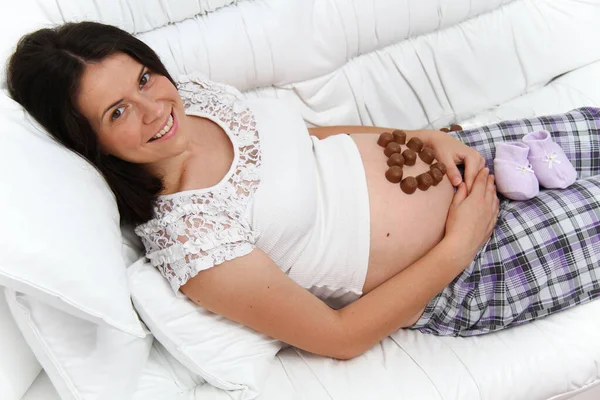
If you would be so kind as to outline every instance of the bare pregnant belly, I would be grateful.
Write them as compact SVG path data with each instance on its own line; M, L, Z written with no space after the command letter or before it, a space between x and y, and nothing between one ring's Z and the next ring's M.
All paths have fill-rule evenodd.
M351 134L352 138L355 142L361 155L365 170L370 204L370 251L368 271L363 293L367 293L423 256L441 240L444 234L446 217L454 194L454 190L447 177L436 187L431 187L425 192L418 190L413 194L407 195L400 189L399 184L391 184L385 177L387 157L383 153L383 148L376 144L379 134ZM417 159L416 166L403 168L405 176L415 176L429 169L428 165Z

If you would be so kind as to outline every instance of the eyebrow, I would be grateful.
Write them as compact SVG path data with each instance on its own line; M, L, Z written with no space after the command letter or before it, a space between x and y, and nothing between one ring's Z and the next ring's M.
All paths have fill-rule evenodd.
M123 101L125 99L119 99L107 107L105 110L102 114L100 120L102 121L104 117L104 116L109 110L117 105ZM144 73L146 67L147 66L143 65L138 77L137 81L139 82Z

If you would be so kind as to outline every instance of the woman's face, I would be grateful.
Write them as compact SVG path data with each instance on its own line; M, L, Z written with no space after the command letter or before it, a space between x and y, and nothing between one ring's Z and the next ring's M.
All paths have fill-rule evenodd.
M116 53L97 63L87 65L82 78L76 100L78 109L87 119L97 134L101 149L105 153L133 163L151 165L176 156L185 151L188 139L184 132L185 113L181 99L174 85L164 76L154 73L126 54Z

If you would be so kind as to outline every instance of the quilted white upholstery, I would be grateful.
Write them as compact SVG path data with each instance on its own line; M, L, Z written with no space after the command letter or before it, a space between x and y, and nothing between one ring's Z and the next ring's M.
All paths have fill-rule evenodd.
M595 389L596 394L585 399L597 399L600 394L599 368L600 348L597 344L600 310L599 304L591 303L528 325L477 338L441 338L423 335L413 331L400 331L357 358L344 362L316 356L290 348L280 353L279 358L259 399L266 400L293 399L328 400L332 399L469 400L473 399L576 400L575 395L584 390ZM133 400L163 399L196 400L238 400L238 393L221 391L207 384L201 385L199 379L166 354L163 347L156 342L146 368L139 382L139 388ZM48 380L42 375L23 400L58 400Z
M183 72L199 69L207 73L214 79L232 84L244 90L256 90L256 95L282 97L295 104L309 124L326 125L345 123L413 128L442 126L450 122L467 118L477 112L509 100L541 87L557 76L600 58L600 47L576 45L599 35L600 29L594 16L598 4L593 1L554 1L524 0L509 2L482 0L467 1L445 0L305 1L274 0L259 2L245 1L206 18L187 20L163 30L152 31L139 36L158 50L172 71Z
M584 45L600 35L600 26L597 22L598 4L595 0L404 0L343 1L339 0L243 0L204 17L195 15L210 11L228 2L162 1L141 2L132 0L78 1L23 0L25 13L19 15L3 14L11 33L0 44L0 55L8 53L16 35L32 29L36 25L89 18L116 24L133 32L145 32L139 36L157 50L173 74L201 70L215 80L230 83L243 90L254 90L253 95L282 97L295 104L309 124L326 125L345 123L416 128L427 126L437 127L472 116L477 112L515 98L545 85L554 77L600 59L600 46ZM183 22L163 26L178 19Z
M600 106L600 7L599 0L172 0L20 0L7 12L0 13L0 61L7 56L19 35L36 27L68 20L94 19L117 25L134 33L155 48L173 74L200 70L214 79L237 86L250 97L278 97L294 105L310 125L357 124L411 128L440 127L454 121L471 126L507 119L560 112L584 105ZM398 332L362 356L348 362L340 362L289 349L279 354L280 366L274 370L261 398L355 399L360 398L437 399L564 399L600 383L600 301L507 331L470 339L440 338L407 331ZM200 381L155 352L140 383L139 398L159 392L162 398L200 399L233 397L206 385L195 387Z

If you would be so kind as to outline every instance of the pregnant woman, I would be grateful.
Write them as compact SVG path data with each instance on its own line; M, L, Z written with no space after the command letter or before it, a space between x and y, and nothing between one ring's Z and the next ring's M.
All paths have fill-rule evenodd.
M145 43L114 27L86 21L34 32L21 39L8 67L8 92L58 141L87 159L99 169L115 194L123 222L134 223L149 258L171 284L200 306L285 342L314 353L346 360L360 354L402 326L440 335L476 335L520 324L599 297L600 185L598 155L599 110L577 109L566 115L505 123L479 130L455 132L452 136L439 131L411 131L407 138L419 137L447 167L447 174L437 186L407 194L386 179L387 159L377 142L382 129L370 127L336 127L307 129L300 116L276 100L245 100L237 90L191 73L174 81L156 55ZM575 165L579 180L567 190L549 190L526 202L498 201L494 177L486 167L493 159L494 142L520 140L526 132L547 129ZM418 158L416 165L404 168L405 174L417 175L430 168ZM455 164L465 164L463 177Z

